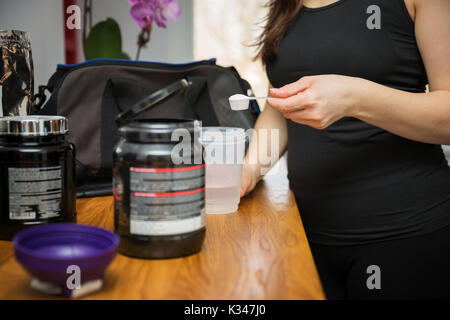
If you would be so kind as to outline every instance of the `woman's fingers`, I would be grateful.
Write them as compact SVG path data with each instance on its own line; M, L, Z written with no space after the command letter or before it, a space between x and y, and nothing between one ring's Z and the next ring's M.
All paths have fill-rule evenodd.
M305 109L309 104L309 97L306 92L302 92L286 98L272 98L267 100L268 104L272 107L283 113L297 111Z
M293 83L289 84L278 89L272 88L270 89L270 93L275 98L268 99L267 101L269 105L283 113L296 111L305 109L311 100L308 93L308 89L310 84L310 77L304 77Z
M309 82L310 82L308 77L303 77L297 81L284 86L280 88L272 88L271 87L270 92L273 97L282 98L286 98L297 94L306 90L309 86Z
M320 129L321 130L327 128L330 124L324 116L315 111L307 110L303 110L299 111L282 113L285 118L298 123L312 127L316 129Z

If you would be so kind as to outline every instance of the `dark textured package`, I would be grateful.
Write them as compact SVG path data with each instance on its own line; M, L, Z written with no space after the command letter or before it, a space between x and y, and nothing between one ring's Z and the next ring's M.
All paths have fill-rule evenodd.
M0 116L23 116L31 114L33 105L34 75L30 37L28 33L22 31L10 30L0 30L0 55L1 59L0 66L0 99L1 105Z

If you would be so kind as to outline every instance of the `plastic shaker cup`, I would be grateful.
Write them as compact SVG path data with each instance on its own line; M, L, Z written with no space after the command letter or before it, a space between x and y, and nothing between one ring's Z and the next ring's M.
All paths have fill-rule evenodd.
M223 214L237 212L240 199L240 192L242 168L245 154L245 130L240 128L216 127L202 127L202 143L204 147L204 157L206 165L205 200L206 213L211 214Z

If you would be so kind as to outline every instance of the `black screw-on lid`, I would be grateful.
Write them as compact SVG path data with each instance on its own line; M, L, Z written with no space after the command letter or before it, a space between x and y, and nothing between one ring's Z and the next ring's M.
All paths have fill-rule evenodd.
M179 141L180 136L173 136L173 134L177 129L181 135L184 129L187 135L189 132L193 143L195 138L194 134L196 133L198 138L200 138L201 128L201 121L196 120L176 119L139 119L128 123L120 128L119 131L120 135L130 142L147 143L162 143L175 142Z

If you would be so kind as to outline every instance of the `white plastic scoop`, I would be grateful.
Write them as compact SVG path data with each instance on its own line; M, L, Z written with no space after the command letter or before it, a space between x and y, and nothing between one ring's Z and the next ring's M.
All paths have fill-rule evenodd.
M238 111L241 110L246 110L248 109L250 100L254 100L267 99L272 97L249 97L245 95L241 94L236 94L230 97L229 98L229 102L232 110Z

